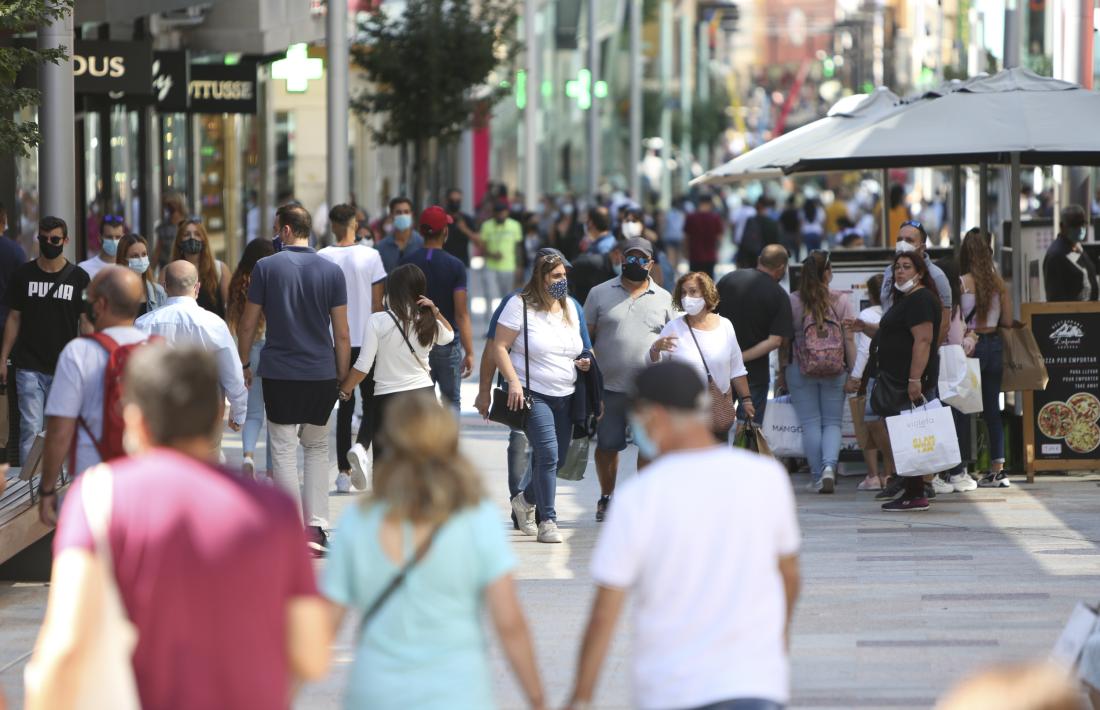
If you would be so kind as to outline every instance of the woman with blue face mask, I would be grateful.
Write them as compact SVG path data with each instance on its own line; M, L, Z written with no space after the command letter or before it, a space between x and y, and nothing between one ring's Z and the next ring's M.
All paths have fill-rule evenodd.
M561 543L563 538L556 525L555 497L557 472L566 456L572 436L571 404L578 370L584 372L591 367L591 359L581 357L583 345L579 328L580 314L574 302L569 298L565 264L559 255L547 254L536 259L531 277L518 297L509 300L498 321L495 338L492 344L497 366L508 384L508 406L519 411L527 397L531 404L525 431L532 451L530 484L513 498L512 506L522 532L544 543ZM541 516L541 523L535 524L536 506Z
M149 246L145 238L137 234L127 234L119 240L115 257L115 264L125 266L139 275L144 285L143 300L139 311L138 317L159 308L165 304L167 296L162 286L153 280L153 273L150 267Z

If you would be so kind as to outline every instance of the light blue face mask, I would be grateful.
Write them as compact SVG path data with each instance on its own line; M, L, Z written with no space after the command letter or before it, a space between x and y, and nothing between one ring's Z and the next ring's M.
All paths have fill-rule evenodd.
M408 214L403 214L393 217L393 224L396 231L405 231L411 228L412 224L412 216Z
M112 258L116 256L119 240L114 239L104 238L102 241L102 249L104 253Z
M613 271L616 276L621 276L623 269L622 263L618 263L616 264L612 264Z
M660 451L656 444L651 440L644 425L636 417L630 416L630 425L634 444L638 447L639 455L643 458L651 461L656 459L660 455Z

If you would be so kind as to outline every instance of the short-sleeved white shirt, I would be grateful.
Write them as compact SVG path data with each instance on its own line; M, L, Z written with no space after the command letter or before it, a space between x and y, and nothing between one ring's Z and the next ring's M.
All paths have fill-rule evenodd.
M554 397L568 396L573 393L577 372L573 361L582 353L583 345L579 330L580 314L573 300L566 299L567 306L570 310L570 320L566 320L563 311L556 314L527 307L528 337L530 352L530 391ZM523 316L524 302L521 297L509 299L497 323L518 333L510 352L511 361L521 384L528 387L524 360L525 346L523 328Z
M664 358L685 363L695 368L702 380L706 383L706 371L700 349L719 390L725 393L730 391L732 378L747 375L747 371L733 325L727 318L719 318L720 326L711 331L692 329L698 344L697 348L687 324L686 317L681 316L667 323L658 337L674 336L678 339L676 349L669 354L663 354Z
M344 273L348 294L347 315L352 347L361 347L363 335L367 327L367 322L373 311L372 286L387 277L380 254L373 247L357 244L349 247L332 246L319 250L318 255L336 264Z
M615 500L594 551L590 572L598 585L631 591L633 599L633 688L635 705L645 710L702 706L734 698L762 698L785 704L789 698L789 669L784 637L786 602L778 558L797 554L801 540L789 474L773 459L723 446L714 447L666 454L616 489Z

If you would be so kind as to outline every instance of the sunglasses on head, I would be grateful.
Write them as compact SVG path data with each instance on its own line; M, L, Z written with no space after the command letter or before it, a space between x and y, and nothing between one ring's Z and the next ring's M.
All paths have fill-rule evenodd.
M105 215L102 220L104 224L109 225L124 225L125 221L125 217L118 215Z
M806 261L815 260L818 256L822 256L824 259L823 269L831 268L831 253L828 251L819 249L811 251L807 257Z
M41 234L37 235L39 240L45 241L53 245L59 245L63 244L65 237L63 236Z

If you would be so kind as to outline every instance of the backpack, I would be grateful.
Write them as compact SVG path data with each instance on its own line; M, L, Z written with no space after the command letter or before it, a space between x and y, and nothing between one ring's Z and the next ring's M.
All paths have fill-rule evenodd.
M800 343L795 343L801 374L810 377L833 377L845 371L845 353L844 334L841 325L835 318L835 314L831 306L823 324L819 328L811 312L804 315L802 325L804 337Z
M123 437L124 425L122 413L122 378L130 356L139 348L160 338L153 336L146 340L126 345L120 345L105 333L99 332L86 336L102 346L109 355L104 369L103 392L104 407L102 425L102 437L98 442L81 416L77 421L92 441L103 462L124 456ZM71 469L75 469L76 440L74 438Z

